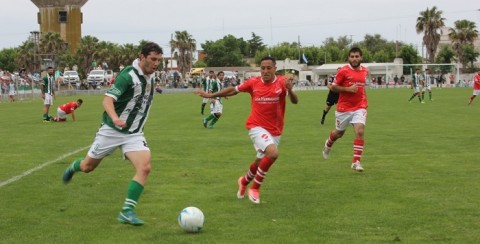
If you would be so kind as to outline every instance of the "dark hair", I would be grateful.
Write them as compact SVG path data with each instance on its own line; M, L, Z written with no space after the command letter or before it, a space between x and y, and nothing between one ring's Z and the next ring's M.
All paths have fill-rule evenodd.
M219 71L217 74L218 77L220 74L224 74L224 72L223 71Z
M149 42L145 43L141 50L141 55L142 53L145 57L149 55L151 51L159 54L163 54L163 51L161 47L157 44L153 42Z
M212 70L210 70L209 73L213 73L214 75L214 71Z
M362 55L363 57L363 54L360 48L356 47L353 47L350 49L348 54L350 55L352 53L359 53L361 57Z
M272 57L268 56L265 57L260 60L260 63L264 61L269 60L275 65L276 63L276 59Z
M82 99L78 99L77 102L81 104L83 103L83 100Z
M49 70L47 69L52 69L54 68L50 66L46 69Z

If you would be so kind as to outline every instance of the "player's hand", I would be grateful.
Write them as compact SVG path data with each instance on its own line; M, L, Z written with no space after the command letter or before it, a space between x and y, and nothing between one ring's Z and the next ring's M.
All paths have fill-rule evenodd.
M203 91L204 90L196 89L198 90L194 90L191 92L205 98L209 98L208 95L209 94Z
M348 86L348 91L352 93L356 93L358 90L358 86L355 84L353 85L349 87Z
M285 85L288 90L291 90L293 87L293 77L287 77L286 82L285 80Z
M127 124L126 125L126 121L122 120L118 118L118 119L113 120L113 123L117 126L121 128L125 128Z

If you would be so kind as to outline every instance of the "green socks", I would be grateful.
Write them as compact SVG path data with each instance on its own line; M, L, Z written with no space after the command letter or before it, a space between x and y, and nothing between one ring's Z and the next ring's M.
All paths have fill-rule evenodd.
M127 194L127 198L126 198L123 206L122 211L126 211L135 209L136 206L139 198L143 191L144 187L136 181L132 180L129 185Z

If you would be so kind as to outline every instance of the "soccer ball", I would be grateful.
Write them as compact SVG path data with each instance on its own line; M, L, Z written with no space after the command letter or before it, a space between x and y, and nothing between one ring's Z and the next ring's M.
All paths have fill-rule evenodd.
M203 228L204 220L204 216L203 212L199 209L195 207L188 207L186 208L185 208L180 212L178 216L178 220L179 224L183 230L193 233L198 232Z

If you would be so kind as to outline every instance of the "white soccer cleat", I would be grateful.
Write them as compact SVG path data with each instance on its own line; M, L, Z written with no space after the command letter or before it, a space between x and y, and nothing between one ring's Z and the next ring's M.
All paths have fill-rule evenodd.
M322 152L324 160L325 159L329 159L331 148L332 147L327 147L327 145L325 144Z
M357 162L352 163L351 167L353 171L354 170L358 172L363 172L364 169L363 168L360 162L359 161L355 161Z

